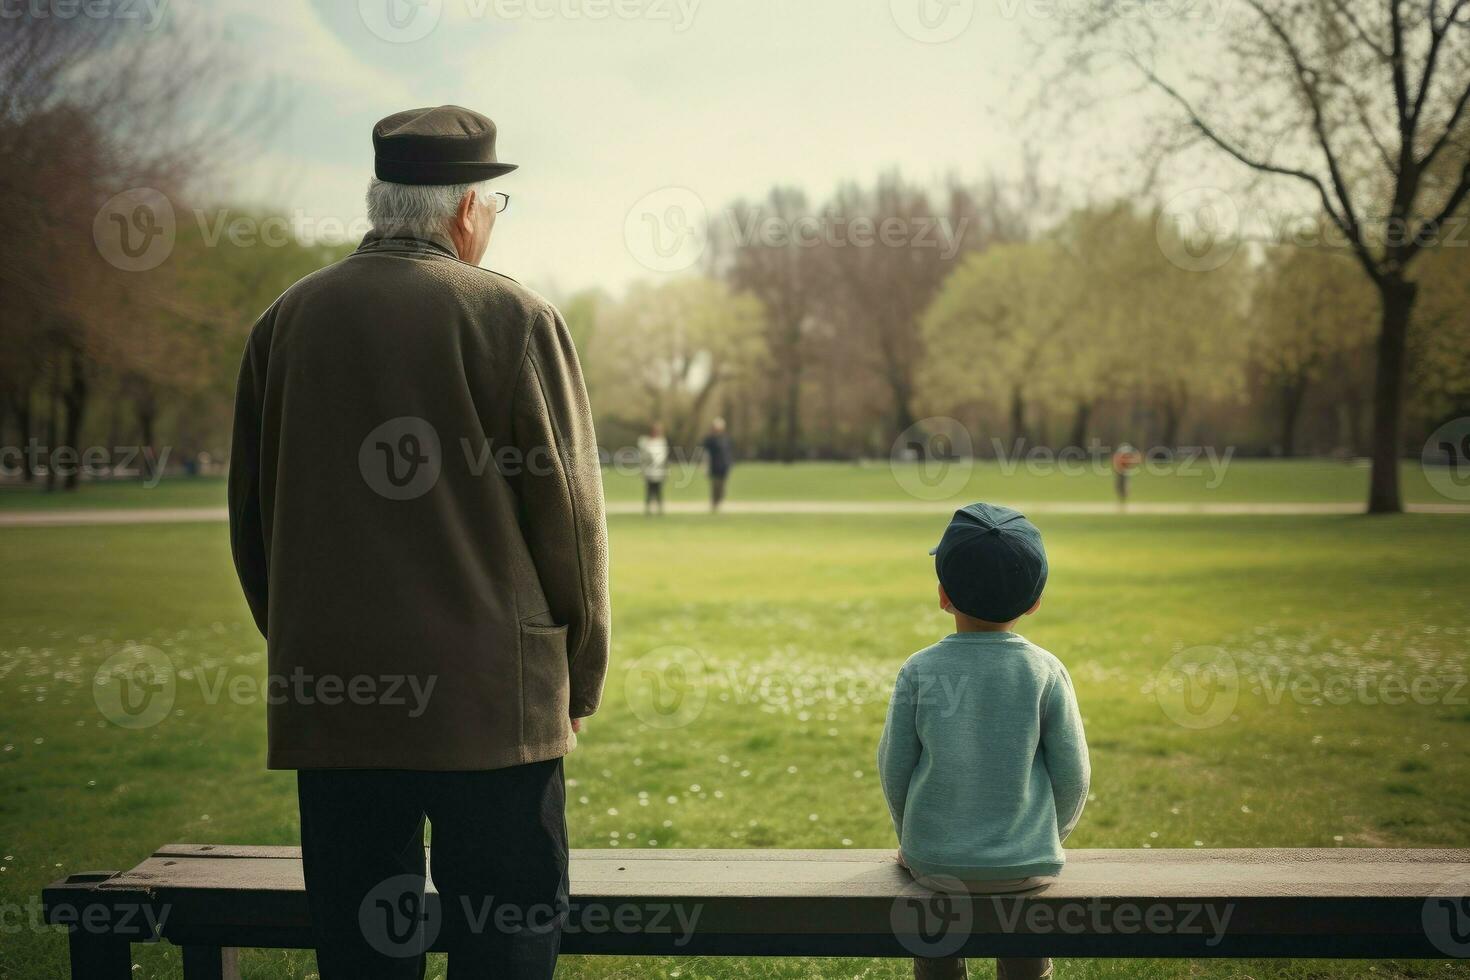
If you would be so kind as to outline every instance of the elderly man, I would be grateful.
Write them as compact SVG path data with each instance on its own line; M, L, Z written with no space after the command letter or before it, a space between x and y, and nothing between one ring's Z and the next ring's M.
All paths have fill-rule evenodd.
M478 267L506 198L486 182L515 168L496 159L494 122L462 107L446 106L397 112L373 128L376 176L367 193L373 231L349 257L292 285L262 316L250 334L239 379L229 483L232 546L240 582L268 648L268 767L297 770L306 887L323 980L422 976L424 947L436 941L450 951L450 976L551 977L568 897L562 759L600 700L610 640L605 521L595 436L577 355L559 311L511 279ZM425 820L433 824L432 875L441 901L424 903Z

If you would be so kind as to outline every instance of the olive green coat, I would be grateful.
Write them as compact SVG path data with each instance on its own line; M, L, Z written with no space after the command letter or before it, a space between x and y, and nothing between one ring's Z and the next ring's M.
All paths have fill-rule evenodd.
M601 696L610 642L606 531L597 448L582 373L566 325L551 304L504 276L461 262L445 241L369 236L355 254L294 284L263 314L250 335L239 378L229 481L231 542L240 582L268 649L267 712L270 768L489 769L559 757L576 745L568 719L593 714Z

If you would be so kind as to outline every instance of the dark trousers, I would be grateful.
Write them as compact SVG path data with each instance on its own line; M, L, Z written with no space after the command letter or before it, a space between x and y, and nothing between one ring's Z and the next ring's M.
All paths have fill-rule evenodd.
M568 853L562 761L557 759L496 770L461 772L366 770L303 770L297 773L304 872L321 980L416 980L424 975L424 950L436 944L448 950L450 980L478 977L548 980L553 976L568 899ZM432 824L432 878L440 899L425 902L425 820Z
M717 510L725 498L726 486L728 475L724 474L716 475L712 473L710 477L711 505L711 510Z
M650 512L656 503L659 514L664 512L663 492L663 481L645 480L645 513Z

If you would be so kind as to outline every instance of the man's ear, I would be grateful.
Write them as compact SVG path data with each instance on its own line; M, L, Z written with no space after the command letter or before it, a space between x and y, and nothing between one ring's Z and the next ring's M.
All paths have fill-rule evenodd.
M1038 597L1038 598L1031 608L1026 611L1025 615L1031 615L1037 612L1042 603L1042 597Z
M938 584L938 590L939 608L943 611L948 612L952 611L952 604L942 584Z
M473 235L474 225L473 216L474 210L478 203L478 198L475 190L470 190L462 197L456 210L455 221L458 228L462 234L468 237Z

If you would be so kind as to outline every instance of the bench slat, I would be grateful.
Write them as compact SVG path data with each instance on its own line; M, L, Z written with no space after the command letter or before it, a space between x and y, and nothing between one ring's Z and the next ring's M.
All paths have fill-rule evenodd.
M1073 899L1119 897L1205 900L1258 897L1424 897L1427 889L1466 873L1470 850L1310 849L1088 850L1071 851L1065 873L1044 892L1048 897ZM914 887L890 850L725 850L574 849L570 870L573 894L590 897L627 894L630 889L650 897L805 897L810 898L897 897ZM162 888L291 891L303 889L298 847L196 849L201 845L173 845L105 883L104 888Z
M1069 852L1069 865L1057 884L1025 898L940 897L914 884L888 850L703 850L599 849L572 852L572 912L563 946L566 952L679 955L793 955L906 956L914 951L912 937L895 936L906 914L963 917L963 955L1432 957L1450 955L1426 934L1427 902L1436 895L1470 896L1470 850L1304 849L1081 850ZM200 947L309 947L309 921L298 848L173 843L129 871L101 880L56 885L47 890L48 915L55 904L88 900L122 908L144 904L162 911L162 936L175 944ZM1143 917L1160 914L1164 927L1148 927ZM680 918L696 922L693 930L675 928ZM1013 918L1019 908L1041 918ZM632 926L612 925L630 913ZM1229 922L1224 930L1206 928L1212 922Z

